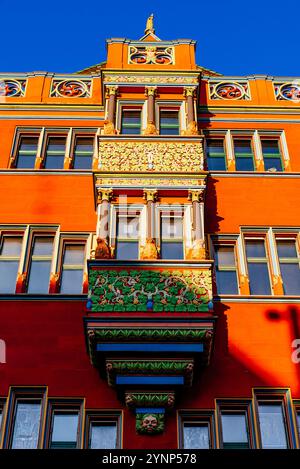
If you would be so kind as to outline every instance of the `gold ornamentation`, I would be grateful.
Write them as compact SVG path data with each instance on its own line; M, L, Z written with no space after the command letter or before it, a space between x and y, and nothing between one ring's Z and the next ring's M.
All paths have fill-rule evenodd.
M174 178L170 177L160 178L129 178L131 177L125 178L126 177L118 178L112 178L97 178L96 185L123 186L133 185L138 187L149 186L166 186L170 187L175 186L197 186L201 185L205 182L199 179L181 178Z
M283 287L283 283L282 279L280 275L272 275L272 279L273 289L275 295L283 295L284 293Z
M116 96L118 91L118 86L114 86L110 85L111 86L106 86L106 96L107 98L112 95Z
M98 193L97 199L97 203L100 203L106 200L106 201L110 202L113 196L113 190L110 188L97 188L97 195Z
M129 56L128 63L137 65L142 64L169 65L174 63L174 47L156 46L150 45L152 46L129 46Z
M203 203L204 201L205 190L203 189L190 189L188 193L188 200L190 200L192 202L196 202Z
M111 259L111 251L109 246L106 240L104 239L99 237L98 239L97 237L97 246L95 250L91 251L91 257L93 257L95 259Z
M250 95L250 91L248 82L241 82L220 81L216 82L211 82L209 87L210 95L210 99L235 100L249 100L251 99Z
M147 124L147 127L144 129L143 134L144 135L158 135L158 131L157 130L154 122L153 121L149 121Z
M206 253L205 240L201 239L194 241L192 248L188 249L187 251L186 258L189 260L205 260L206 258Z
M185 97L192 96L190 97L194 97L195 92L196 88L194 87L188 87L184 89L184 93Z
M146 244L141 246L140 249L140 259L144 260L149 259L158 259L159 256L155 241L153 238L149 238L146 240Z
M194 76L174 75L141 75L137 74L133 75L127 75L123 74L117 75L105 75L104 80L105 83L127 83L150 84L171 84L194 85L198 85L198 76Z
M157 87L155 86L151 86L149 87L145 87L145 92L146 96L155 96L157 89Z
M158 193L156 189L144 189L143 194L143 198L146 203L149 202L155 202L157 201Z
M117 132L116 132L115 128L114 123L108 120L105 120L103 129L104 131L104 135L116 135Z
M154 17L153 12L148 18L146 24L145 34L155 33L154 24Z
M203 148L202 143L178 142L147 142L125 141L116 142L100 141L99 148L99 168L103 171L134 171L139 172L143 171L168 172L198 172L203 170Z
M192 121L187 124L187 129L182 132L182 135L192 136L197 135L199 134L198 129L197 123L196 121Z

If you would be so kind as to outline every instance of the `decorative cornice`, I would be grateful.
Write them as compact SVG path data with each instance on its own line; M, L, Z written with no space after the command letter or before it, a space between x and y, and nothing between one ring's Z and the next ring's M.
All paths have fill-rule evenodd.
M135 329L126 328L118 329L104 329L93 329L93 333L92 335L94 340L107 342L114 341L180 341L195 341L207 339L207 329Z
M164 407L169 409L173 408L175 401L175 392L147 392L143 393L133 392L125 392L125 400L126 406L130 408L141 407Z

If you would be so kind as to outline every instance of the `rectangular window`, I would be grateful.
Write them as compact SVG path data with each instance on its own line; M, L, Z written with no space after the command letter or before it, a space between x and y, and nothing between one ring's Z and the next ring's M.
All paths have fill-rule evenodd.
M121 133L124 134L140 134L141 132L141 109L122 109L121 126Z
M89 449L113 449L117 448L117 422L91 422L90 426L90 430Z
M261 439L262 449L284 449L288 448L285 420L284 414L283 407L281 402L273 402L271 403L262 401L258 403L258 411Z
M63 169L64 167L65 150L66 144L66 137L49 137L47 142L47 146L46 151L44 162L44 169Z
M83 278L85 255L85 245L81 244L70 244L64 244L63 260L61 274L61 280L60 293L69 294L78 294L82 293L83 282Z
M68 449L77 448L78 437L79 417L79 412L73 411L68 412L64 411L54 411L52 418L52 427L50 443L50 448L53 449L61 449L59 448Z
M92 165L94 146L94 139L87 137L78 137L75 141L74 149L73 162L73 169L91 169Z
M280 267L281 275L283 282L284 294L289 295L300 295L300 260L299 255L297 249L297 244L296 240L276 239L277 248L278 256Z
M270 295L271 293L270 279L269 275L268 262L266 251L265 242L263 239L259 240L255 239L246 239L246 252L248 267L248 271L250 286L250 294L255 295Z
M265 171L283 171L282 163L282 159L279 145L279 141L276 139L261 139L262 152L263 154Z
M45 236L35 236L33 240L33 245L29 272L27 292L37 294L47 294L49 291L50 274L52 258L53 246L53 237Z
M237 412L233 413L228 411L222 411L221 415L222 433L223 449L246 449L250 447L248 433L246 412Z
M22 136L20 139L16 157L16 167L19 169L32 169L35 167L35 163L37 151L38 143L38 137Z
M38 446L40 428L41 412L41 401L32 401L24 400L19 399L16 404L14 419L13 423L11 449L36 449Z
M15 293L17 277L19 265L22 246L23 238L20 236L4 235L0 247L0 293Z
M160 125L160 135L179 135L180 131L179 122L179 111L177 110L163 110L161 109L159 114L160 120L159 127Z
M300 442L300 412L297 412L296 418L297 424L297 426L298 438Z
M160 229L161 236L160 247L160 257L163 259L184 259L183 234L183 213L179 211L180 212L169 211L171 212L161 212L161 216L160 221L161 224Z
M183 445L184 449L210 449L210 438L209 423L185 422L183 424Z
M207 158L207 166L209 171L218 170L226 170L226 158L224 146L224 139L208 139L206 148Z
M139 215L131 214L122 214L120 211L117 215L117 222L115 255L116 259L124 259L128 260L133 259L139 259L139 229L140 219Z
M234 245L220 245L216 244L214 248L215 254L215 261L216 275L217 289L218 293L225 294L238 294L239 292L237 278L237 271L236 262L235 249Z
M235 159L236 171L254 171L254 160L253 155L252 144L251 139L234 139L234 147Z

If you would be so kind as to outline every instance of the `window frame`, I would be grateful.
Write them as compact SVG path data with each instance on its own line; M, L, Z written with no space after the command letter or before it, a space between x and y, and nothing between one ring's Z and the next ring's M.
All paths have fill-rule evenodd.
M298 294L292 295L285 293L285 288L281 268L281 264L298 264L300 271L300 237L299 233L280 233L275 230L273 230L275 240L276 254L276 259L278 267L278 270L280 274L282 281L283 295L288 296L300 296L300 288ZM286 258L279 257L277 241L293 241L295 246L297 257L291 258L288 257Z
M34 138L38 139L37 151L34 168L31 169L26 167L26 171L35 169L35 167L37 160L37 156L38 156L41 143L41 137L42 127L34 127L30 128L26 127L20 127L16 128L13 140L13 143L9 160L9 168L19 170L24 172L25 168L17 168L18 153L21 143L22 137Z
M211 133L206 134L205 139L205 146L204 144L205 152L204 150L205 156L205 164L207 171L214 172L219 172L219 171L223 172L223 173L228 171L229 162L228 155L228 144L226 140L226 134L227 133L223 132L219 134ZM209 157L209 141L213 141L215 140L223 140L224 161L225 165L225 169L209 169L208 159ZM222 158L220 157L215 157L220 159Z
M245 136L247 135L241 135L231 134L232 138L233 149L235 165L235 170L239 172L255 172L256 170L255 146L253 140L253 136L251 135ZM251 152L251 156L253 165L253 169L251 170L240 170L236 169L237 163L237 158L249 158L249 156L241 156L237 157L236 147L235 142L238 141L250 141Z
M9 388L9 393L7 401L7 409L5 415L5 428L3 440L3 448L11 449L14 429L17 405L18 401L24 401L28 400L28 402L40 400L41 404L41 409L39 431L37 449L41 449L43 446L43 442L45 425L46 411L48 388L44 386L34 386L30 387L18 386L14 386Z
M211 236L211 252L212 256L211 256L214 261L214 268L215 274L214 289L216 296L237 296L241 294L240 285L240 274L241 270L240 265L239 252L237 244L237 239L231 236L226 238L217 236ZM235 260L235 269L230 269L230 271L235 271L236 273L237 288L238 292L234 294L235 293L223 293L218 291L217 278L216 271L217 273L216 251L215 246L227 247L228 246L232 246ZM221 270L228 271L227 267Z
M3 445L4 430L6 425L6 418L7 402L6 398L4 398L0 397L0 413L1 417L0 426L0 449L2 449Z
M209 433L209 449L216 449L217 445L215 429L215 410L204 410L177 410L178 434L178 449L187 449L184 446L184 424L187 423L196 424L200 424L197 426L207 426Z
M258 232L243 231L243 253L245 261L245 267L247 275L249 282L249 296L270 296L274 295L274 291L272 278L273 274L272 261L272 254L270 250L269 242L267 234L268 229ZM257 264L266 264L267 266L269 283L270 287L270 294L261 294L251 293L251 285L248 264L250 258L250 262ZM246 244L248 240L251 241L263 241L265 249L266 257L262 258L256 257L258 258L252 257L248 258L246 250ZM265 259L265 262L260 261L258 260Z
M216 399L216 410L217 432L218 436L219 448L226 449L224 446L222 424L222 412L230 415L237 414L244 414L246 422L246 427L249 445L247 449L256 449L254 417L252 401L251 399L229 399Z
M271 134L259 132L260 143L261 151L262 158L264 166L264 171L268 172L274 172L265 168L265 157L266 159L275 158L272 156L265 156L263 149L263 145L262 142L265 141L276 141L278 144L279 156L278 160L279 159L281 164L281 168L280 172L279 170L273 171L275 172L279 172L280 173L285 171L285 162L283 149L282 144L281 132L276 134Z
M146 119L146 100L123 100L117 99L116 104L116 128L118 133L124 137L133 138L138 137L136 136L142 135L143 131L147 124ZM123 111L127 111L129 110L138 110L141 112L140 129L140 134L122 134L122 123Z
M84 422L83 415L84 417L85 399L61 398L49 398L48 402L46 420L45 426L44 439L44 448L49 449L53 449L51 447L54 419L55 412L58 412L62 414L69 414L73 413L78 412L78 425L77 430L76 449L82 449L83 438Z
M156 99L155 102L155 125L158 132L159 136L166 137L171 137L175 138L178 136L182 135L183 131L186 130L185 107L185 100L179 101L172 101ZM161 134L160 129L160 121L161 111L178 111L178 134Z
M80 130L74 129L72 129L71 141L70 146L70 151L69 160L70 158L69 169L70 169L74 171L84 171L88 170L92 171L93 165L93 161L95 157L95 153L97 145L97 129L91 130L85 130L84 132ZM92 147L91 164L90 168L74 168L76 143L78 139L84 139L82 138L94 140L93 141Z
M282 408L283 421L285 428L286 439L287 445L287 449L292 449L297 447L297 429L295 425L295 417L290 388L253 388L252 392L253 394L253 402L254 416L256 424L256 436L257 448L262 449L262 440L259 422L259 413L258 406L260 402L272 404L272 403L281 404Z
M7 260L2 261L2 255L0 254L0 262L9 262L11 259L16 261L19 259L18 267L16 278L15 288L13 293L1 293L1 295L10 294L16 294L17 284L19 275L22 271L22 266L24 258L24 252L26 244L25 227L4 227L0 227L0 253L5 239L6 238L15 237L17 238L22 237L21 249L19 258L17 256L7 256Z
M116 260L117 247L118 239L117 235L119 214L124 212L124 217L133 217L139 218L139 231L137 240L133 239L132 243L138 241L138 257L136 260L140 260L140 252L145 228L143 222L143 217L145 213L145 205L139 204L111 204L111 209L110 218L111 222L110 227L110 246L112 250L113 256ZM120 238L122 243L122 239L129 242L127 238Z
M23 271L27 273L26 278L25 293L34 295L43 294L49 294L50 288L51 275L53 272L53 263L55 259L56 254L55 249L55 242L57 234L57 229L51 227L43 229L35 229L35 227L30 227L26 248L26 256ZM50 260L50 268L49 276L48 291L45 293L28 293L28 289L30 274L31 265L33 260ZM33 259L33 252L35 239L41 237L49 238L52 237L53 239L53 246L51 260L49 256L36 256L37 258L40 257L43 259Z
M59 245L56 257L56 266L55 270L59 275L59 285L58 292L64 295L68 295L69 293L61 293L61 284L64 265L63 262L65 251L65 247L69 245L80 245L84 246L84 258L82 266L83 267L82 284L82 291L76 294L85 294L84 289L85 279L87 275L87 260L89 259L91 248L91 234L79 235L73 235L66 233L61 233L59 239ZM79 264L70 265L71 268L67 268L66 270L73 270L74 266L79 266ZM70 293L70 295L73 295L77 293Z
M162 240L161 225L162 213L172 213L177 212L181 213L182 219L182 238L183 254L183 258L178 260L185 260L187 252L187 239L192 240L192 226L187 226L187 211L190 210L191 205L183 203L182 204L170 205L172 206L161 204L162 205L157 204L155 210L155 227L154 231L156 236L158 253L161 253L161 244ZM173 241L169 241L171 245L172 242L177 243L182 240L179 238L173 238L172 237ZM188 229L191 232L187 233Z
M85 423L84 440L83 447L86 449L90 449L91 429L93 422L100 423L115 423L116 425L117 436L116 439L116 447L112 449L122 449L123 445L123 411L109 410L102 411L88 409L85 413Z

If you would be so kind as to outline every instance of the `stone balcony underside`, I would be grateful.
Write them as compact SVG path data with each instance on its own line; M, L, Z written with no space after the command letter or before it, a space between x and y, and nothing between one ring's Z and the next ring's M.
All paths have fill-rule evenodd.
M85 320L85 328L88 350L92 364L98 368L101 376L106 378L109 386L115 387L119 397L136 413L136 428L139 433L157 433L163 431L165 413L173 408L177 394L183 389L190 386L202 367L209 364L212 351L215 323L211 310L212 285L211 276L211 262L190 262L160 261L156 262L124 261L89 261L89 312Z

